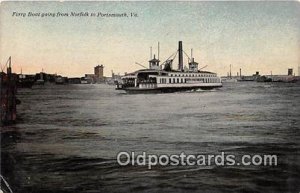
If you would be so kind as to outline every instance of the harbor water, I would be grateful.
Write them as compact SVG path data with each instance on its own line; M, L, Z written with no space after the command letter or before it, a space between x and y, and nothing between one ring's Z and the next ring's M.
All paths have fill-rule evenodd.
M292 83L266 83L242 82L240 83L225 83L222 88L210 91L199 91L164 94L142 94L130 95L114 90L113 86L97 84L85 85L48 85L18 90L18 97L22 102L18 107L18 120L16 125L1 127L1 173L14 192L128 192L205 192L209 193L220 192L300 192L300 184L300 84ZM278 156L278 166L182 166L156 166L149 170L147 166L120 166L115 159L120 151L155 154L179 154L183 151L187 154L216 154L224 152L236 155L251 154L274 154Z

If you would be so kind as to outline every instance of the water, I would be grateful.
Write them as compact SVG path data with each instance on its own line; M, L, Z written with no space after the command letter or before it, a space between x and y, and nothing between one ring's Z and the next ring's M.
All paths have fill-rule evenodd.
M227 83L219 90L164 94L145 94L133 95L123 94L106 85L54 85L43 88L24 89L19 91L18 97L23 102L18 107L19 120L16 126L1 128L2 174L10 184L14 192L273 192L300 192L300 162L299 149L300 123L299 119L300 85L283 83L262 83L246 82L244 83ZM194 166L157 166L150 170L145 166L119 166L115 160L119 151L130 151L160 154L179 154L183 151L188 154L216 154L222 151L236 155L249 154L278 154L278 166L212 166L208 167Z

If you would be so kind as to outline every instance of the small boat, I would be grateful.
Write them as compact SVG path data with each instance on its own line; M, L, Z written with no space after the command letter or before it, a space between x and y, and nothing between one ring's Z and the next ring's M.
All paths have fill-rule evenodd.
M232 78L222 78L222 82L224 83L228 83L229 81L229 83L238 82L238 79Z
M40 78L36 80L37 81L33 84L38 85L44 85L45 83L44 77L44 73L42 72L40 72Z
M230 65L230 70L228 75L227 73L227 77L221 77L222 82L225 83L231 83L238 82L238 78L234 78L232 75L231 69L232 67L231 63Z
M55 79L55 84L56 84L60 85L65 84L65 78L61 76L56 76Z
M35 83L34 76L28 75L30 76L21 74L18 77L17 83L17 87L20 88L32 88L32 87L34 84Z

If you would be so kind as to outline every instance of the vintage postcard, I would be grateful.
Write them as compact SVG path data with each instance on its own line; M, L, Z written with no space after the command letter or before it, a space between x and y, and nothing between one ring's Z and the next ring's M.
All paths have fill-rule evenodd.
M35 193L162 192L239 193L299 193L300 189L300 1L94 1L0 1L0 70L1 180L0 193Z

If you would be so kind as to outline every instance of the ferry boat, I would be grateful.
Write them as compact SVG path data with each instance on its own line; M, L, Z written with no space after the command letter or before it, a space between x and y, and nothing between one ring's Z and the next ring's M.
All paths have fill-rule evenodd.
M179 41L178 51L170 57L163 63L160 65L160 60L155 58L155 57L149 61L149 68L136 71L132 73L125 74L122 78L122 82L116 82L116 90L123 90L129 93L158 93L173 92L195 90L199 89L206 90L215 88L222 87L222 82L215 72L203 71L198 69L198 63L194 61L194 57L189 58L188 68L183 68L183 56L182 41ZM172 65L173 61L177 54L178 52L178 69L176 70L172 69ZM174 56L171 60L170 58L174 55Z

